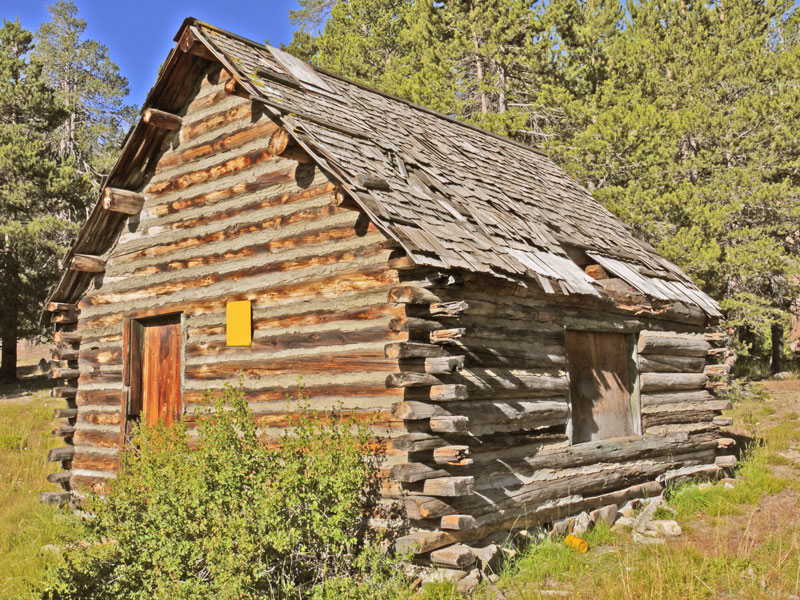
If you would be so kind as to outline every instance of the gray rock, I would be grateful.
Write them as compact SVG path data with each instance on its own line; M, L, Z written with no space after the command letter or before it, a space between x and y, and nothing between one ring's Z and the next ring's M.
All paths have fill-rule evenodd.
M638 532L633 532L633 538L634 542L641 544L664 544L665 540L662 538L651 537L643 535Z
M502 558L502 553L499 546L495 544L491 544L482 548L470 548L472 552L480 562L483 569L493 569L497 567Z
M592 526L592 521L588 513L585 511L579 514L575 519L572 531L575 535L580 536L584 535Z
M617 532L625 529L629 529L633 526L634 520L632 517L619 516L614 524L611 529L612 532Z
M673 520L652 520L645 524L645 527L648 533L653 532L660 536L667 537L674 537L682 535L682 530L679 524Z
M589 515L592 521L596 524L606 524L610 526L614 524L618 514L618 508L616 504L612 504L592 511Z
M456 589L460 592L467 595L471 594L480 581L481 577L481 573L479 569L472 569L467 576L459 580L456 585Z

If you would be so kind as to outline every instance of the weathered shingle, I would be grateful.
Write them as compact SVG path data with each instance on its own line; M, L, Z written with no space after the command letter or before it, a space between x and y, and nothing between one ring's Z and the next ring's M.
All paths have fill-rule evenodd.
M719 306L674 266L634 237L622 222L592 198L590 194L547 157L537 151L317 69L317 74L326 87L324 94L314 85L288 85L275 82L290 75L267 47L247 41L207 25L195 23L200 37L238 69L237 75L245 87L261 90L277 88L278 94L264 94L263 98L281 105L280 117L290 131L303 132L302 142L312 153L316 150L350 179L343 182L348 189L371 194L381 207L380 214L372 214L388 232L395 237L418 264L455 267L512 278L525 283L553 280L542 287L567 293L596 294L594 282L567 255L566 246L585 251L616 276L620 277L644 294L659 300L677 300L700 307L711 316L719 316ZM388 182L392 192L359 189L355 179L360 175L378 176ZM422 174L426 185L408 174L412 172Z

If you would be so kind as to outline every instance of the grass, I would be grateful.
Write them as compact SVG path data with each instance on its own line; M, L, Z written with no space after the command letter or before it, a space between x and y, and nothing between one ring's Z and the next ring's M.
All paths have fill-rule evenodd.
M30 586L40 581L47 564L56 561L54 553L42 549L45 545L62 543L62 534L71 522L56 509L38 504L38 494L43 491L56 490L55 486L46 482L46 475L59 467L44 461L48 449L62 444L49 433L53 427L52 410L64 402L49 399L43 392L32 393L24 403L8 400L9 392L16 394L24 390L39 387L36 383L28 382L20 386L0 388L0 449L0 600L37 598Z
M496 584L483 584L474 596L476 600L495 600L499 589L507 600L565 597L598 600L637 599L643 598L665 600L734 598L749 599L786 598L800 593L800 521L797 517L798 492L797 465L781 453L800 446L800 430L797 413L777 414L764 390L748 389L732 398L734 422L750 431L759 442L752 444L737 470L737 483L731 487L721 483L690 483L668 491L669 505L676 510L685 534L663 545L634 545L629 532L612 533L605 527L587 534L590 552L579 554L566 547L561 540L547 540L529 546L519 558L504 567ZM674 518L664 511L658 511L657 518Z
M629 532L612 533L608 527L599 527L585 535L591 551L580 555L557 539L534 542L500 569L497 583L482 582L472 597L476 600L496 600L499 590L507 600L529 600L562 597L608 600L645 598L663 600L734 598L747 599L786 598L800 591L800 521L797 517L797 495L787 497L793 512L769 522L769 508L761 510L765 499L800 491L794 462L781 453L800 446L798 413L776 414L766 395L757 392L734 400L734 420L760 438L741 462L737 474L738 483L731 489L722 483L685 485L668 491L669 505L677 510L684 535L660 546L634 545ZM48 449L61 443L50 435L52 407L63 405L37 390L40 383L30 382L13 389L0 389L0 393L28 393L26 403L0 403L0 600L37 598L31 586L39 582L47 565L56 561L56 555L41 549L48 544L62 545L74 532L66 530L67 521L57 510L37 504L38 492L56 488L45 481L46 474L58 467L42 460ZM463 598L450 583L426 585L414 600L459 600ZM673 518L660 510L657 518Z

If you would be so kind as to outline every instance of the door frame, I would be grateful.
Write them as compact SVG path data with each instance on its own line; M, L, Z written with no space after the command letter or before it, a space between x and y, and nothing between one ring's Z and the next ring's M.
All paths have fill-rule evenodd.
M129 441L131 424L140 420L142 407L131 404L137 399L141 404L141 396L136 398L136 387L141 388L142 364L136 364L137 357L142 353L132 352L132 345L136 343L143 344L142 332L147 323L171 317L177 317L180 330L180 354L179 377L180 406L179 417L186 414L185 406L183 402L183 393L185 381L185 351L187 334L186 327L185 312L168 312L163 314L140 316L134 314L122 318L122 349L123 367L122 380L120 434L120 449Z

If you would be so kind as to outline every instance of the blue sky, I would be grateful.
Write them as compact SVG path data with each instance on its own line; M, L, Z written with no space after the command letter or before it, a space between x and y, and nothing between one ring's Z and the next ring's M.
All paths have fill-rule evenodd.
M106 45L114 62L119 65L121 73L128 78L130 85L128 102L141 106L156 76L158 68L174 44L173 38L184 18L188 16L195 17L248 38L263 42L269 40L273 46L290 41L292 29L288 20L288 10L297 7L297 0L263 0L247 3L218 0L75 0L79 13L87 23L87 36ZM45 0L0 0L0 17L10 20L18 17L24 27L33 30L49 18Z

